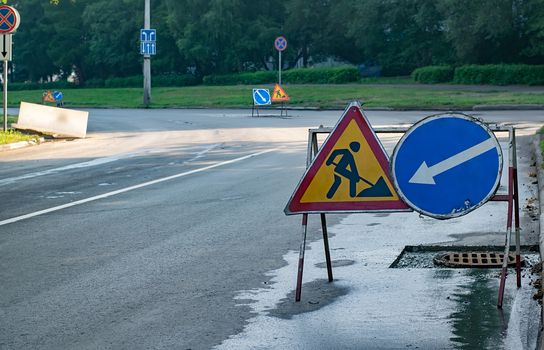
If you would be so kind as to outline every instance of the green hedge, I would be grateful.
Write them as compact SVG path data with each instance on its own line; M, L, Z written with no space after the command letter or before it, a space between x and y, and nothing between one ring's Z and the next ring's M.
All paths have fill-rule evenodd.
M197 78L189 74L183 75L169 74L167 75L156 75L151 77L151 83L153 87L189 86L196 85L199 83ZM104 80L103 85L104 87L109 88L136 87L143 87L143 76L139 75L140 76L134 76L118 78L112 78ZM91 82L94 86L100 82L96 79ZM84 85L89 86L88 82ZM95 87L100 87L99 85Z
M500 65L467 65L456 68L453 80L454 83L463 84L480 84L503 85L517 84L538 85L544 85L544 65L508 65L502 64Z
M249 85L263 84L274 83L277 78L277 72L271 71L260 71L256 72L248 72L232 74L214 75L208 75L203 78L203 85Z
M419 68L413 71L411 75L414 81L422 83L435 83L452 82L458 84L473 84L506 85L518 84L529 85L544 85L544 65L502 64L497 65L465 65L454 69L450 66L430 66Z
M69 88L73 88L77 87L75 84L64 81L56 81L58 82L36 83L8 83L8 91L34 90L57 90Z
M106 79L100 79L96 78L85 81L83 85L76 85L66 81L62 81L43 83L11 83L8 85L8 89L13 91L18 90L57 90L69 88L77 88L81 87L88 88L116 88L127 87L138 88L143 86L143 76L132 76L128 77L121 77ZM189 74L184 75L172 74L165 75L160 75L152 76L151 80L154 87L187 86L197 85L199 81L197 78Z
M356 82L361 78L358 70L356 67L348 66L343 67L331 68L321 68L295 69L286 71L283 78L287 83L310 84L338 84Z
M287 70L282 72L282 82L298 84L337 84L355 82L360 79L359 72L356 67L348 66L333 68L306 68ZM204 77L203 82L206 85L236 85L241 84L245 85L260 84L269 84L277 82L277 71L258 71L260 72L219 75L211 75Z
M412 72L411 76L413 80L420 83L431 84L451 82L454 76L454 68L451 66L429 66L416 69Z

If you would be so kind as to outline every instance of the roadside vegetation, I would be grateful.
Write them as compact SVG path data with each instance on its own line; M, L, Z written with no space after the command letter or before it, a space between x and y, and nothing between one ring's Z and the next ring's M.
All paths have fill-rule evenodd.
M357 100L365 103L364 107L372 107L405 109L430 109L434 108L463 109L471 108L476 105L529 104L544 104L544 91L506 91L502 89L490 87L476 89L443 86L437 88L432 85L411 85L404 79L392 80L388 78L388 84L384 84L377 80L373 82L352 84L286 84L282 86L291 99L286 105L290 107L307 107L325 109L343 109L350 101ZM156 87L152 89L151 108L184 108L193 107L216 108L252 108L252 88L259 87L273 89L274 84L257 84L255 85L165 87ZM66 107L139 108L143 106L142 97L142 88L112 88L108 89L86 88L62 89ZM10 91L8 95L8 105L17 108L21 101L41 104L42 90L26 90L24 91Z
M12 143L22 141L28 141L35 140L36 142L39 140L39 136L37 135L26 134L13 129L10 129L10 125L16 121L17 117L12 115L8 115L8 130L3 132L3 125L4 121L2 116L0 116L0 120L1 124L0 129L0 145Z
M24 134L18 131L10 129L6 131L0 130L0 145L18 142L23 141L29 141L33 140L37 142L40 138L36 135L32 135Z
M476 64L490 65L499 63L538 65L544 63L544 8L541 0L491 0L469 1L449 0L361 1L345 0L313 2L310 8L306 0L291 0L271 2L210 0L153 0L151 9L154 28L157 34L157 53L151 60L153 75L188 74L200 82L204 77L258 71L267 74L278 69L278 54L274 47L275 38L282 35L289 43L282 55L282 66L286 71L298 67L318 67L349 64L362 68L370 76L388 76L409 75L414 69L427 66L447 65L455 67ZM78 83L98 83L121 77L131 77L142 73L142 57L139 51L140 31L142 27L144 6L142 0L44 1L26 1L2 0L16 7L23 19L14 40L13 71L10 82L31 82L50 81L54 76L65 82L69 75Z

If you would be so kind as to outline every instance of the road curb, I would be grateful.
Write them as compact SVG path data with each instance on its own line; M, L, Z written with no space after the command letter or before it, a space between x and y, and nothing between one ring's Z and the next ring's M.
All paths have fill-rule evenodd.
M37 145L44 142L46 140L42 137L40 137L37 141L35 140L23 141L2 145L0 145L0 152L5 151L13 150L32 146Z
M540 258L541 262L543 261L544 247L544 235L543 231L544 225L544 169L542 168L543 162L543 158L542 153L540 148L540 144L544 138L542 134L538 134L533 144L534 146L536 162L535 166L537 173L538 186L539 208L539 242ZM544 322L544 308L541 306L541 326L539 332L538 340L540 344L537 348L541 350L544 350L543 332ZM544 281L544 270L541 274L542 281Z

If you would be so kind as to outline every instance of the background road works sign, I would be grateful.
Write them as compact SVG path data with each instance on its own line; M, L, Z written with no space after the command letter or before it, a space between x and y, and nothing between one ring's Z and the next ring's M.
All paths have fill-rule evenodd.
M276 84L272 94L272 101L275 102L280 102L289 101L290 98L289 97L279 84Z
M366 212L410 210L408 206L401 200L395 191L389 173L389 159L384 149L363 113L359 104L353 102L346 110L318 153L295 190L285 209L285 214L309 213L346 212Z

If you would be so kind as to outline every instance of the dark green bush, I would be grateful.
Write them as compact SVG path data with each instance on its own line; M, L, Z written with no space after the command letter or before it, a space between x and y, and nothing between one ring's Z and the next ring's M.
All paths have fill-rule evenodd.
M102 88L105 86L105 82L104 79L94 78L95 79L90 79L85 81L84 83L84 87L89 88Z
M8 90L14 91L29 90L57 90L69 88L74 88L78 87L74 84L66 81L55 81L57 82L37 83L8 83Z
M181 75L177 74L166 74L160 75L153 76L151 80L152 86L159 87L185 86L193 86L199 84L199 80L194 76L190 74Z
M426 67L422 67L414 70L411 75L413 80L420 83L431 84L451 82L454 76L454 68L451 66L428 66Z
M166 74L162 75L151 76L151 83L153 87L164 87L197 85L199 82L197 78L192 75L188 74L183 75L179 74ZM121 77L106 79L104 82L104 87L109 88L116 88L129 87L138 88L143 86L143 76L137 76Z
M233 74L215 75L208 75L203 78L203 85L238 85L267 84L276 82L277 76L277 72L271 71L260 71L256 72L246 72Z
M354 82L358 81L360 77L359 72L356 67L348 66L333 68L305 68L282 71L282 82L297 84L337 84ZM251 73L247 72L235 74L219 75L210 75L204 77L203 82L206 85L236 85L241 84L245 85L260 84L270 84L278 81L277 71L260 71Z
M354 82L358 81L360 77L358 69L352 66L342 66L344 67L328 68L318 68L294 69L286 71L282 76L282 80L288 83L299 84L338 84Z
M136 87L142 87L143 85L143 76L139 75L141 76L118 77L106 79L105 82L104 86L107 88L113 88Z
M502 85L518 84L535 85L544 85L544 65L510 65L502 64L500 65L467 65L456 68L455 70L453 82L460 84L479 84Z

